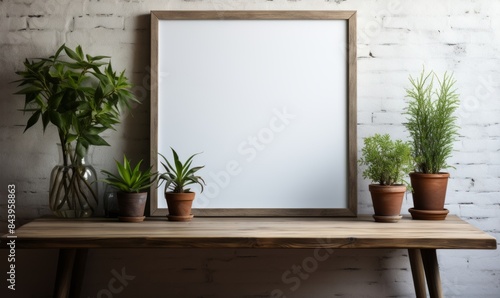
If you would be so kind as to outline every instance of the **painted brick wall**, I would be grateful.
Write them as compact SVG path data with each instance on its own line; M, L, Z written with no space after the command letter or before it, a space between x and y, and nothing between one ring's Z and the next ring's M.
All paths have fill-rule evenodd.
M154 10L313 9L358 10L358 144L360 148L363 137L379 132L389 132L393 137L406 138L401 113L405 105L404 88L408 86L408 74L417 75L424 65L441 73L448 71L454 72L462 102L459 112L460 137L456 144L446 207L453 213L500 239L500 23L500 2L484 0L410 1L395 0L381 1L342 0L328 1L228 1L64 0L33 1L29 0L0 0L0 169L0 231L6 231L6 184L15 183L18 191L17 212L18 220L22 222L50 213L47 204L48 171L57 162L56 133L50 129L42 136L40 126L22 134L27 118L16 110L22 107L22 98L11 95L15 90L15 70L21 69L23 59L50 55L62 42L74 47L80 43L88 53L111 55L114 67L125 70L136 86L134 91L144 103L123 117L123 122L117 131L106 135L111 148L95 148L92 161L98 169L112 167L112 158L119 158L123 152L135 158L148 158L149 112L148 104L149 78L149 11ZM90 252L87 276L83 279L84 297L272 297L282 293L288 297L412 297L413 286L406 252L401 250L339 251L325 251L326 260L315 263L310 262L313 251L251 250L181 250L129 251L101 250ZM500 251L439 251L445 297L500 297ZM51 297L56 258L55 250L19 251L17 260L18 272L16 293L7 292L4 278L0 279L1 297ZM359 178L359 213L373 213L366 182ZM293 272L294 265L301 265L309 270L300 275ZM118 275L122 277L114 290L109 288L109 282ZM1 252L0 268L7 268L6 256ZM403 206L404 213L413 203L409 195Z

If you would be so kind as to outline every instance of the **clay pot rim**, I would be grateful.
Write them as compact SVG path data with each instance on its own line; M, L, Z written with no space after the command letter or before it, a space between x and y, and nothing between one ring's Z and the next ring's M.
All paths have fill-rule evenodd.
M148 193L147 191L141 192L132 192L118 191L117 193L128 195L129 194L141 194Z
M171 197L175 196L180 197L189 197L194 196L197 194L194 192L186 192L182 193L172 192L164 192L164 196L167 197L167 196Z
M370 184L369 187L369 191L382 192L406 192L407 188L406 185L402 184L386 185L374 184Z
M194 192L177 193L175 192L166 192L165 191L164 196L166 200L186 201L192 201L195 199L196 193Z
M411 176L416 176L428 178L430 179L435 178L448 178L450 177L450 173L446 172L432 173L412 172L408 174Z

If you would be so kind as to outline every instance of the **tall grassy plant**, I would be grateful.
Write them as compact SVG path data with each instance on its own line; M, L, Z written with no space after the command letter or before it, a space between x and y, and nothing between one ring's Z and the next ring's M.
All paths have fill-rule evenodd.
M459 98L454 87L456 82L451 74L445 73L441 79L432 71L426 74L424 69L418 78L409 77L412 88L406 89L407 97L411 99L405 112L407 116L407 123L404 124L408 130L413 141L413 153L416 163L415 171L423 173L439 173L442 169L450 167L447 163L447 159L452 156L453 147L453 143L458 135L456 121L457 117L454 114L459 106ZM438 84L437 88L433 88L436 80Z

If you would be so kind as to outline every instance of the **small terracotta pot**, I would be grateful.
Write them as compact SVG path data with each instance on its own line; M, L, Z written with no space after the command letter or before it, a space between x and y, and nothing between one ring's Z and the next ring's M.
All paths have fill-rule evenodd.
M192 204L194 200L195 196L195 192L180 193L166 192L165 197L167 204L169 215L167 216L169 220L176 221L190 221L193 217L191 212L192 208Z
M448 181L450 176L449 173L427 174L413 172L415 173L410 173L411 184L413 189L413 195L414 209L421 210L444 210L444 206Z
M144 220L144 212L147 199L147 192L135 193L117 192L117 198L119 213L119 220L124 221L133 221L135 222Z
M371 195L374 209L375 213L375 217L376 221L387 221L385 220L377 220L377 218L392 217L391 223L392 222L396 221L400 218L400 214L403 200L406 190L406 186L402 185L393 185L391 186L375 184L370 184L369 188Z

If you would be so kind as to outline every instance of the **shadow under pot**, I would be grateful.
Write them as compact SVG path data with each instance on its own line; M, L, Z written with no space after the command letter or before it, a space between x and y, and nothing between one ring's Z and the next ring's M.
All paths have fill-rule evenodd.
M165 192L165 198L167 202L167 206L169 214L168 213L167 218L171 221L189 221L193 218L192 209L192 204L195 198L195 193L193 192L178 193L170 192Z
M427 174L423 173L415 173L410 173L411 184L413 189L412 193L413 197L414 207L409 209L413 219L430 220L444 220L449 212L450 211L444 208L447 187L450 174L448 173Z

